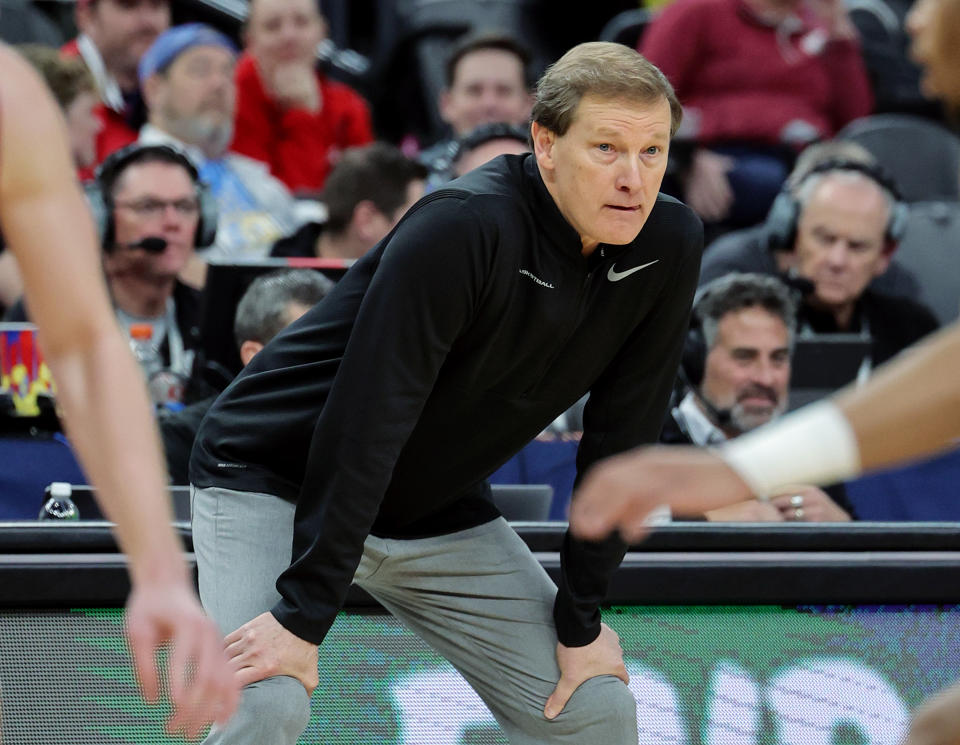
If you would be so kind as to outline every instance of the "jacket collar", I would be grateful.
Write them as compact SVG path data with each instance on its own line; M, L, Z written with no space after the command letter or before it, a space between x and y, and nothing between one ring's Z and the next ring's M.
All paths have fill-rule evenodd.
M535 215L541 228L552 242L560 248L562 252L585 261L586 257L582 256L582 240L578 233L563 215L547 188L540 173L535 154L526 155L523 165L524 176L533 195Z

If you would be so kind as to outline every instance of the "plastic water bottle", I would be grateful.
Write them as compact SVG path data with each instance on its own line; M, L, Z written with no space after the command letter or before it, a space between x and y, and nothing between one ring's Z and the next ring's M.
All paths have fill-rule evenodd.
M163 362L158 349L153 340L153 327L149 324L132 324L129 329L131 350L142 370L145 378L148 382L163 369Z
M70 484L65 482L52 482L45 490L44 494L46 498L38 516L38 520L70 520L75 521L80 519L79 511L72 499L72 489Z

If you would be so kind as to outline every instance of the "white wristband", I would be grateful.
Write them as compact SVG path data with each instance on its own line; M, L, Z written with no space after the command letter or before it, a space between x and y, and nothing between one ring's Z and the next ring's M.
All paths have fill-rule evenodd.
M756 496L763 498L778 494L784 486L799 484L825 485L856 476L860 471L860 457L855 435L850 424L841 412L832 402L825 400L802 408L778 421L730 441L719 448L719 454L748 485Z

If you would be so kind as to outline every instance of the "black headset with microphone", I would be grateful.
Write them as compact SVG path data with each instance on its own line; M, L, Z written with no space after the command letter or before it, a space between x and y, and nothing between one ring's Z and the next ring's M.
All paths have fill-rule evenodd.
M797 224L804 207L796 197L802 185L815 175L836 172L854 172L863 174L878 185L891 199L892 206L885 233L888 253L894 251L905 234L909 215L909 208L903 201L895 182L878 166L856 160L841 158L831 158L815 165L796 182L787 182L775 199L765 221L765 225L769 239L768 245L771 250L792 251L797 229Z
M199 207L199 217L194 240L196 248L212 246L216 236L218 210L216 201L208 186L200 180L197 168L185 154L173 146L164 144L144 144L134 143L110 154L96 170L94 180L85 185L86 195L102 247L109 252L114 248L115 236L114 208L112 193L115 183L125 169L138 162L169 162L182 166L188 173L195 186ZM150 253L161 253L166 248L166 241L160 237L150 236L127 247L140 249Z
M697 307L710 293L710 285L708 284L698 292L692 309L690 324L685 340L678 373L681 382L703 405L718 426L724 427L730 423L732 416L732 410L718 408L702 394L701 387L705 375L706 359L709 352L703 328L703 322Z

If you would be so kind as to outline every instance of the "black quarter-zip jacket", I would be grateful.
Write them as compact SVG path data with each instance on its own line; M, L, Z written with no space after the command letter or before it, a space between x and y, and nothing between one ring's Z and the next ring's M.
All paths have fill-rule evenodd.
M271 611L282 625L303 639L320 644L341 607L368 534L404 538L443 534L475 526L498 516L485 479L589 389L577 462L579 475L600 458L658 439L681 352L702 254L702 226L689 207L661 194L638 238L624 246L599 245L589 258L583 256L580 236L563 217L543 183L534 156L504 156L420 200L386 238L352 267L327 297L268 344L221 395L202 423L192 454L190 473L193 485L269 493L297 504L292 563L276 582L282 598ZM618 537L592 544L567 535L562 552L562 576L554 611L559 640L570 647L588 644L600 633L599 606L626 547Z

